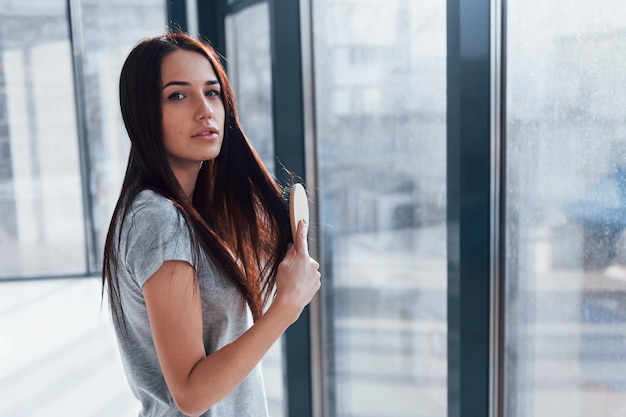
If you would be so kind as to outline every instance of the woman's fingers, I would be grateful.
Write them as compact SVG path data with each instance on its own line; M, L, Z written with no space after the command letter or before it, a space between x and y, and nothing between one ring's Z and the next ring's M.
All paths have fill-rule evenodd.
M296 242L294 244L298 253L303 252L308 254L308 243L307 239L308 231L308 223L302 219L298 221Z
M309 256L307 238L308 226L305 221L301 220L298 223L295 243L293 247L289 248L280 266L276 280L277 288L277 296L284 297L298 305L298 308L302 308L309 302L319 288L320 284L320 280L319 263Z

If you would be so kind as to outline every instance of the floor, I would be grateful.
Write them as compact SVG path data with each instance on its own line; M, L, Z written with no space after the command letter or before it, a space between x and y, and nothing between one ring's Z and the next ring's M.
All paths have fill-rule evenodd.
M129 390L122 368L107 308L101 307L100 292L100 282L98 278L84 278L0 283L0 417L75 417L137 417L140 406ZM264 362L266 382L270 405L275 416L280 415L282 390L280 366L279 352L275 346Z

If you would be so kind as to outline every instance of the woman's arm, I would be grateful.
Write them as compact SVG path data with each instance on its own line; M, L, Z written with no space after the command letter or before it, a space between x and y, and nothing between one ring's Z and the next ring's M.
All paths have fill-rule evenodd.
M193 267L184 261L167 261L148 280L143 287L155 348L167 385L180 411L191 416L200 415L226 396L242 382L287 328L295 321L320 287L319 263L309 257L306 239L306 225L300 221L298 228L298 238L294 246L287 253L279 267L276 279L277 290L275 299L265 314L247 331L233 342L206 357L204 349L200 292Z

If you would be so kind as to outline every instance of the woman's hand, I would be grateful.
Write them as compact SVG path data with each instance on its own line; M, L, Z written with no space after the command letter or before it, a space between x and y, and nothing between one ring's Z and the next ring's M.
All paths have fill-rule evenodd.
M317 292L321 286L319 267L319 263L309 256L307 238L308 226L304 221L300 220L298 224L296 243L287 252L278 269L276 280L276 296L270 308L281 309L282 313L291 319L291 323L295 322L298 318L305 306L309 304L313 297Z

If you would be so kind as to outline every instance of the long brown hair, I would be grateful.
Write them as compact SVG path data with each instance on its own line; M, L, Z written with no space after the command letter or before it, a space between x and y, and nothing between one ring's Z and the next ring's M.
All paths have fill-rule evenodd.
M283 190L266 169L244 133L239 121L232 88L217 54L211 47L181 32L174 32L142 41L131 51L122 68L119 87L120 105L125 126L131 141L131 149L120 195L112 216L104 248L103 269L103 294L106 287L112 312L116 320L123 322L124 317L117 272L119 261L119 238L115 237L133 200L140 191L150 188L172 201L186 220L193 242L194 256L199 259L200 250L205 252L236 285L247 302L255 320L260 317L271 293L278 265L285 255L290 238L288 214L282 199ZM196 52L207 58L212 65L221 87L221 97L225 110L224 136L221 151L215 159L204 163L198 175L192 201L185 196L168 163L163 138L161 99L161 62L166 55L178 49Z

